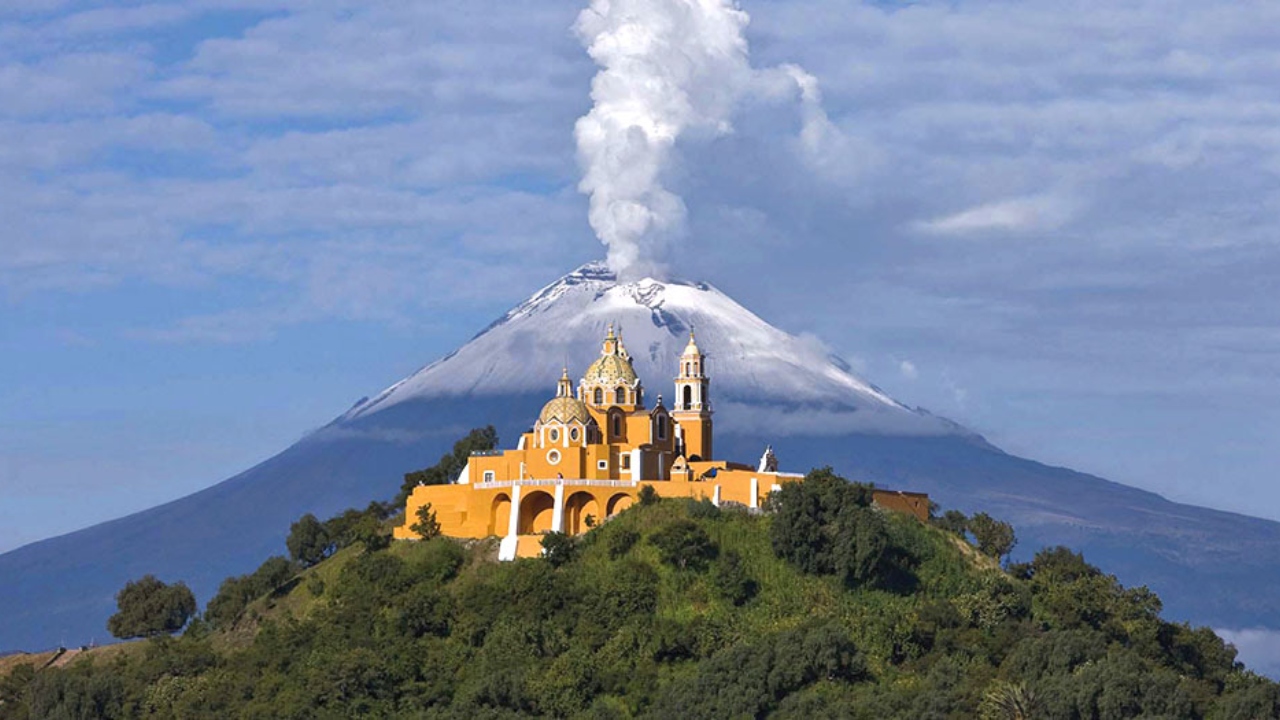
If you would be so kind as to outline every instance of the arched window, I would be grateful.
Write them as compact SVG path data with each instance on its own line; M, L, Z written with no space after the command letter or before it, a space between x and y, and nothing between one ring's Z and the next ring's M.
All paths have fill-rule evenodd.
M657 416L657 437L660 441L666 439L667 426L666 425L666 416L662 415Z
M626 393L624 387L618 387L615 391L615 403L620 405L626 403Z
M686 384L683 389L683 409L691 409L692 405L692 387Z
M598 405L602 405L604 402L604 396L602 388L595 388L593 395L593 400L594 404Z
M616 414L612 418L613 433L614 439L620 438L622 434L621 416Z

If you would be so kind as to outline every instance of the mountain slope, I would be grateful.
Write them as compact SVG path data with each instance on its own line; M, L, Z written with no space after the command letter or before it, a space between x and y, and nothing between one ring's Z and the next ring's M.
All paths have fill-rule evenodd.
M851 476L893 487L927 491L943 505L969 511L984 509L1016 524L1023 554L1048 544L1070 544L1130 585L1149 584L1164 598L1169 616L1216 627L1280 627L1280 524L1168 502L1158 496L1079 473L1007 455L959 426L894 401L814 343L773 328L708 284L643 282L620 285L598 265L580 269L542 290L454 352L354 408L281 454L212 488L157 508L0 555L0 651L74 645L105 637L105 619L113 611L113 595L127 580L151 572L166 580L186 580L201 600L208 600L222 578L250 570L267 555L282 552L289 523L305 512L325 515L395 493L404 472L432 464L467 428L492 423L509 443L530 425L565 363L577 374L595 357L607 323L617 322L650 396L670 391L675 359L692 326L709 358L719 455L752 462L768 442L774 445L785 469L799 471L827 463Z

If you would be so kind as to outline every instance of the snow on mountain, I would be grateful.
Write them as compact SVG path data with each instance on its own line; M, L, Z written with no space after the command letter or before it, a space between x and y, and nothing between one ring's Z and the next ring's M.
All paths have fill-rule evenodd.
M677 361L692 328L703 351L707 353L718 426L725 430L768 430L775 434L864 431L904 434L947 434L960 431L955 425L899 403L850 371L848 364L824 349L819 342L791 335L773 327L710 284L660 281L650 278L621 284L603 263L589 263L549 285L499 319L457 351L428 366L352 410L343 419L350 421L366 418L406 401L465 395L494 395L551 392L563 366L576 376L595 358L610 322L617 327L650 398L666 393L669 398ZM758 410L766 405L773 409L766 415Z

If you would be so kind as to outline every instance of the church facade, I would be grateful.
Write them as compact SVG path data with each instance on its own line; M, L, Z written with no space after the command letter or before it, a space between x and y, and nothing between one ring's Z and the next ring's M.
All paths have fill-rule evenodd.
M663 497L707 498L716 504L731 502L758 509L769 492L803 476L779 471L771 449L754 466L714 459L712 413L706 358L692 335L678 362L671 407L658 395L651 409L647 407L645 392L619 334L610 327L600 354L574 388L566 367L551 399L544 406L531 430L522 435L515 449L473 454L455 484L416 487L407 500L405 524L394 531L397 539L417 538L412 529L418 509L429 502L444 535L455 537L501 537L500 560L539 554L541 534L549 531L579 534L635 503L642 487L650 485ZM926 495L876 490L876 504L928 518L928 499Z

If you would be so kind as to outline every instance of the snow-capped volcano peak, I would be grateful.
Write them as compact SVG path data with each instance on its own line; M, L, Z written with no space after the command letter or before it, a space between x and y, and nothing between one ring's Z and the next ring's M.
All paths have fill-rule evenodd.
M575 378L600 354L600 343L611 323L618 329L649 398L671 393L678 359L693 329L707 357L718 428L768 427L777 432L849 431L854 429L896 433L952 433L958 429L949 422L906 407L851 372L849 366L814 340L794 336L773 327L708 283L661 281L649 278L623 283L602 263L588 263L551 284L505 314L461 348L384 391L375 398L354 408L344 419L364 418L405 401L461 395L552 394L564 365Z

